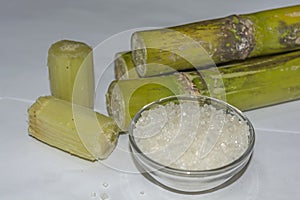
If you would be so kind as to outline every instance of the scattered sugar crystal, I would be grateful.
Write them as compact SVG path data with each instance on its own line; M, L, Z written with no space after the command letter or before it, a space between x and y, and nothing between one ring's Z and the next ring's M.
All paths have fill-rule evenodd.
M154 160L168 166L181 169L192 170L201 170L217 168L226 165L240 157L244 153L248 146L249 126L245 121L241 121L239 118L220 109L216 109L214 106L206 104L200 107L198 103L190 102L182 102L179 104L169 103L165 105L159 105L153 109L144 111L139 119L136 123L133 132L138 146L145 154Z
M91 195L92 198L95 198L97 196L96 192L92 192Z
M104 192L100 194L100 199L103 200L108 200L109 198L108 194Z

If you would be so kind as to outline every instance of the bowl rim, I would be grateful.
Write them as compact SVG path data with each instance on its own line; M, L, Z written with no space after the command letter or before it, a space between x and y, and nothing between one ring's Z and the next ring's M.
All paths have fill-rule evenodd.
M256 138L255 135L255 131L253 126L251 122L247 116L241 111L237 108L222 100L207 96L200 95L194 96L196 95L174 95L176 96L171 96L159 99L148 104L138 111L132 120L130 124L129 131L128 130L129 136L129 140L131 148L133 148L132 153L135 154L139 154L140 156L139 158L147 162L147 165L150 165L157 170L165 172L169 174L189 177L192 176L204 176L223 173L221 172L226 172L238 166L242 163L250 158L254 148ZM219 104L223 104L227 108L237 115L246 122L249 127L249 144L247 148L243 154L235 160L227 164L220 167L216 168L201 170L188 170L175 168L168 166L166 166L152 159L142 152L135 141L135 137L133 135L133 131L135 124L137 120L140 116L142 112L143 112L153 105L172 100L177 100L175 99L182 100L188 100L195 101L195 100L199 101L200 99L213 101ZM153 169L149 171L154 171Z

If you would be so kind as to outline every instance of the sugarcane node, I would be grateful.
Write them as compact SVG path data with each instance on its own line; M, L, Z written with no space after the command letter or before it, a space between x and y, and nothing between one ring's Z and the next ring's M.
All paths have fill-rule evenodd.
M287 25L284 21L280 21L279 23L278 30L282 36L279 40L279 43L287 48L287 49L300 47L300 23L296 23L289 25Z
M220 62L225 62L231 60L242 60L249 57L255 46L255 40L252 21L248 19L244 19L244 18L238 15L232 15L221 20L221 24L223 24L221 27L221 36L219 39L219 45L217 48L217 50L213 56L215 55L220 57Z
M200 72L200 70L199 70L192 72L188 72L189 75L194 77L195 78L189 79L190 84L191 82L192 88L193 90L195 95L205 95L209 96L209 89L207 83L204 79ZM181 73L184 74L186 77L187 75L187 73Z

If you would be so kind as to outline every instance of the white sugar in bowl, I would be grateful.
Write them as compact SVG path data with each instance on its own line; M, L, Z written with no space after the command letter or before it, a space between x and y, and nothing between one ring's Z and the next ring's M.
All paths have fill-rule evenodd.
M133 157L138 168L150 180L165 188L180 192L204 192L218 189L225 186L230 182L239 176L250 160L253 151L255 140L255 134L254 129L250 121L241 111L225 102L210 97L200 96L175 96L162 99L149 104L139 111L132 121L129 131L129 139Z

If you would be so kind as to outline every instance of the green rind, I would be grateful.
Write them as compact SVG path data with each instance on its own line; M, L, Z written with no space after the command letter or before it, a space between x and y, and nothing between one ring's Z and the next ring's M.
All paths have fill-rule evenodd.
M247 62L219 68L226 91L226 98L228 102L242 110L248 110L290 101L300 98L300 51L290 53L266 58L253 59Z

